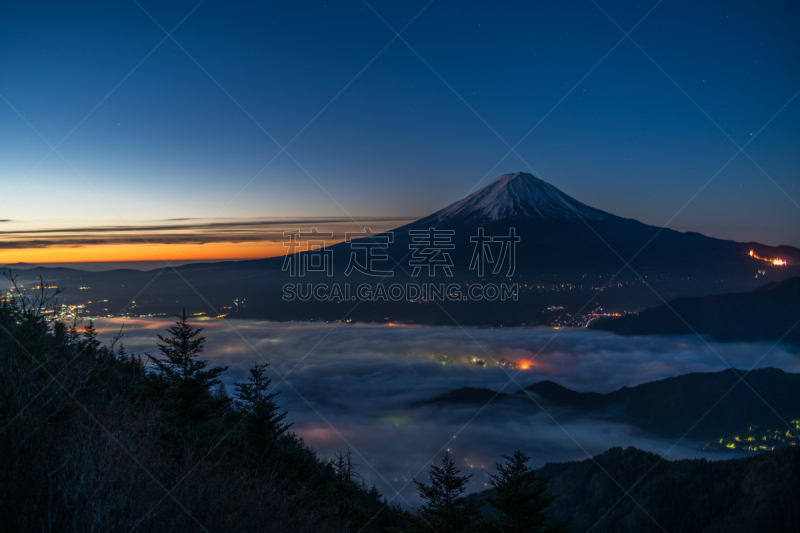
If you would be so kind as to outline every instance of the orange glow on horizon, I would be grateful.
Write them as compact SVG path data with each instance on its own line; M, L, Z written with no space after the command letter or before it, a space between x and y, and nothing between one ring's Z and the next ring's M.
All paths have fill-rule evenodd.
M115 262L135 261L212 260L258 259L285 255L286 249L281 242L254 242L250 243L222 243L200 244L155 244L97 245L77 247L47 247L0 250L0 264L11 264L20 262L41 264L46 263Z
M364 233L364 229L357 222L334 216L300 221L280 218L231 218L223 220L195 218L136 221L136 225L128 227L115 221L94 220L90 221L11 221L3 226L4 245L0 250L0 264L27 263L102 263L179 261L183 262L257 259L286 256L287 232L305 231L320 226L321 240L328 246L342 242L348 232ZM408 217L391 218L367 216L364 220L375 233L388 231L406 222ZM306 238L292 252L305 250L313 244Z
M307 442L311 444L324 445L329 445L339 441L338 436L333 429L323 426L307 426L303 427L298 427L296 430L299 435Z

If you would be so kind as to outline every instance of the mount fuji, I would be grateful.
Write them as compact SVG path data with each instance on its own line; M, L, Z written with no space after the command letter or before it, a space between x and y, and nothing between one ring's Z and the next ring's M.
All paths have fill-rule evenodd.
M482 189L425 218L421 222L441 223L449 219L459 217L476 222L494 222L507 218L523 217L545 219L554 218L572 221L581 218L592 220L601 220L614 216L581 203L562 192L546 182L530 174L519 172L501 176Z
M647 280L650 285L669 283L668 295L710 293L726 290L751 290L764 281L754 278L760 269L776 279L783 279L798 270L752 260L750 249L759 257L790 257L790 265L798 265L800 250L788 246L770 247L754 243L741 243L708 237L694 232L680 232L620 217L584 204L531 174L519 172L501 176L480 190L424 218L395 230L397 261L408 251L407 231L429 228L454 231L453 242L457 244L452 256L469 265L475 242L469 240L480 226L489 235L507 235L512 227L520 238L517 250L516 279L554 278L571 282L587 276L604 280L617 273L623 278Z
M328 301L282 301L282 288L286 283L367 284L458 283L463 287L472 283L519 284L519 302L443 302L446 314L437 306L404 301L367 301L350 311L349 319L368 321L401 321L432 324L451 324L452 317L462 324L542 323L545 308L563 306L566 312L575 312L589 304L630 310L657 305L681 296L699 296L752 290L768 281L777 281L800 274L800 249L730 241L648 225L588 206L529 173L504 174L478 191L426 217L381 235L392 239L385 252L391 257L379 270L393 269L395 275L382 279L357 273L343 274L352 250L351 243L340 243L329 247L336 259L333 279L320 272L307 275L304 279L292 278L282 270L284 256L255 260L189 264L164 271L154 280L154 272L123 270L91 273L77 270L37 268L26 270L26 276L41 275L58 286L92 287L84 293L87 300L102 301L108 310L136 299L137 312L173 315L177 305L200 311L230 309L235 298L247 305L236 304L237 316L275 320L319 319L340 320L350 306ZM446 231L451 277L438 270L432 278L424 268L414 279L409 262L415 243L412 232L429 232ZM471 267L479 231L489 237L509 236L513 230L518 238L513 271L488 267L481 278ZM487 242L496 266L503 253L502 242ZM774 265L758 258L788 258L788 265Z

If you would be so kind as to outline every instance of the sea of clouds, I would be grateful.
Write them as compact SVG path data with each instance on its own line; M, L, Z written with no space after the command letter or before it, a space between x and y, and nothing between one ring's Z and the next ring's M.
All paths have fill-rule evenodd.
M229 394L256 361L271 363L272 377L281 407L288 411L293 430L326 459L350 448L358 468L368 484L376 484L385 495L394 496L401 505L418 505L411 478L426 479L425 470L448 448L463 471L472 475L471 490L482 490L499 456L520 449L532 456L532 465L585 459L614 446L633 446L675 458L694 457L729 457L703 451L701 444L687 439L677 444L646 434L632 426L564 411L544 411L533 402L492 403L488 405L420 404L458 387L480 387L511 393L538 381L551 380L574 390L604 392L685 373L719 371L728 368L773 367L800 373L800 354L785 347L761 343L724 344L693 336L620 337L614 334L583 329L525 328L479 328L287 323L235 320L198 322L207 337L206 354L215 364L231 366L224 378ZM126 319L123 340L128 351L157 355L157 334L170 324L170 320ZM123 323L121 319L97 321L105 339L110 338ZM472 359L488 361L488 366L477 366Z

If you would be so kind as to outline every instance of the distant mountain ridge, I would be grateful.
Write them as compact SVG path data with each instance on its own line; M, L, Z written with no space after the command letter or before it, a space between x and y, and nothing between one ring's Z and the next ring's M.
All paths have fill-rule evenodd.
M601 319L589 325L593 328L610 331L623 335L690 334L710 334L718 341L779 341L800 346L800 276L779 282L770 282L748 293L736 293L697 297L684 297L656 307L647 309L639 314L616 318Z
M800 419L800 374L788 373L774 367L751 370L744 378L745 383L739 383L731 390L745 371L732 369L708 373L692 373L619 389L610 393L576 392L551 381L542 381L510 394L497 394L489 389L471 388L457 389L428 400L427 405L469 403L485 403L491 398L506 405L509 400L533 409L539 409L525 394L531 393L548 408L578 411L632 424L652 434L670 438L682 437L701 417L704 421L692 429L687 439L704 441L745 434L750 426L769 427L786 433L786 422Z
M18 262L16 263L11 263L0 265L0 268L18 268L25 269L36 268L40 268L42 266L34 263Z
M800 273L800 249L730 241L648 225L635 220L623 218L584 204L531 174L519 172L501 176L480 190L428 216L380 235L386 240L389 259L377 265L381 271L394 269L394 275L383 279L354 271L345 276L348 261L356 251L348 241L326 247L333 258L332 276L318 272L295 278L283 270L284 257L239 261L190 264L160 271L113 270L104 272L84 272L62 268L17 269L26 279L41 275L50 282L68 290L63 297L76 302L75 288L84 287L79 300L94 317L114 314L135 299L136 314L172 314L186 305L187 312L204 312L211 316L235 313L237 317L280 321L349 319L365 322L398 322L441 325L517 325L550 324L541 311L556 304L572 314L588 305L630 310L641 309L682 296L699 296L754 289L765 275L777 280ZM420 302L385 300L364 301L349 311L343 301L284 300L284 284L375 284L381 282L387 285L424 283L459 284L463 291L468 284L518 284L518 301L499 300ZM412 236L433 229L444 237L437 240L451 245L438 258L448 258L452 269L423 269L412 279ZM512 269L510 255L503 252L501 241L487 241L492 259L480 277L474 267L475 239L480 230L489 238L508 236L513 229L518 239ZM778 266L755 258L779 256L790 260L788 266ZM303 252L297 258L302 262L309 252ZM624 268L626 260L635 271Z

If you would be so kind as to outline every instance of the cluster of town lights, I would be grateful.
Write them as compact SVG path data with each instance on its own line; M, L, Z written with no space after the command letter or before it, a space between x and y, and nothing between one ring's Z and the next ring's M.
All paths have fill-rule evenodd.
M760 260L772 263L773 265L780 266L787 266L787 259L773 258L775 259L764 258L759 256L751 249L749 255L754 258Z

